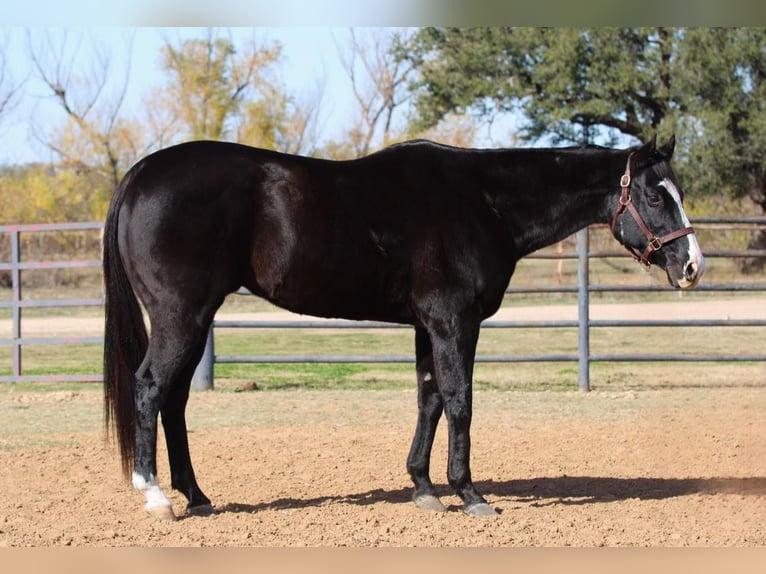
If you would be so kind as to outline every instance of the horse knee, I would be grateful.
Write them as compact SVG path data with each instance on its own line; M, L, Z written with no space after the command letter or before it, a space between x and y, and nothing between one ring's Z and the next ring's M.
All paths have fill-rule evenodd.
M466 429L470 426L472 417L472 408L470 403L463 398L452 397L448 400L445 400L444 411L450 426L456 429L461 430Z

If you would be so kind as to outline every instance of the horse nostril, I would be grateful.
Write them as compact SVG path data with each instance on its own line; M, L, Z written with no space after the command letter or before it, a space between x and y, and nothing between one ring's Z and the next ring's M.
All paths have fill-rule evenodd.
M698 268L695 262L690 262L685 266L684 274L686 279L691 282L695 280L697 276Z

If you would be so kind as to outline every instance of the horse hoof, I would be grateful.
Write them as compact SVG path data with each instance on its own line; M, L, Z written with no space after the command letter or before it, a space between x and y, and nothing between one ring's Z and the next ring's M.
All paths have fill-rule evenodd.
M175 521L176 517L171 507L162 505L158 506L148 507L146 509L150 515L157 519L165 521Z
M472 516L483 517L489 517L498 516L498 514L490 505L485 502L477 502L464 508L464 513Z
M435 512L446 512L446 508L440 500L436 496L430 495L421 495L413 498L414 502L418 508Z
M216 513L216 511L212 504L200 504L202 505L189 506L187 509L188 514L201 517L210 516Z

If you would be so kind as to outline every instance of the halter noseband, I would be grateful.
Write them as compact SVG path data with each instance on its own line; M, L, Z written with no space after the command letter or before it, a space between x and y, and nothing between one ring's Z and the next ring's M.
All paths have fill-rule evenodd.
M650 230L633 203L630 193L631 175L631 163L635 152L631 152L628 157L625 173L621 177L620 181L621 193L618 206L611 221L611 230L613 235L631 254L636 260L648 270L651 266L650 257L655 251L659 251L664 244L686 235L694 233L693 227L688 226L659 237ZM648 244L643 253L623 242L616 232L616 227L619 216L627 210L630 214L647 239Z

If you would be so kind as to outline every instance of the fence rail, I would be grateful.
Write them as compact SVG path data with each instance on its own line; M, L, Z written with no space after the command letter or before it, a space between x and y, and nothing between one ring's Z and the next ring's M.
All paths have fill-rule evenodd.
M578 271L577 284L530 287L509 286L507 294L537 294L541 295L577 293L577 320L529 321L486 320L481 327L492 329L531 329L574 328L578 333L577 352L530 355L491 354L477 356L477 362L578 362L578 385L581 390L588 390L590 385L590 365L594 362L651 362L766 361L766 354L722 354L690 355L680 354L592 353L590 347L590 330L605 327L643 327L669 329L681 327L715 328L722 327L765 327L766 319L733 319L633 320L621 319L595 320L590 318L590 293L672 292L670 288L657 285L619 285L591 283L590 260L625 256L622 250L590 250L590 230L586 229L577 233L576 253L559 253L541 252L533 254L529 258L556 260L576 260ZM98 230L104 228L101 222L0 226L0 233L10 236L10 260L0 262L0 272L10 272L11 296L10 301L0 301L0 309L9 308L12 316L10 337L0 339L0 346L10 346L12 357L11 375L0 375L0 382L45 381L102 381L101 373L69 374L24 374L23 369L23 347L42 345L103 344L102 336L28 337L23 336L23 310L31 308L103 306L103 298L80 298L27 300L22 295L22 272L32 270L94 268L102 266L100 260L40 261L22 261L21 235L27 233ZM263 355L215 355L215 329L266 329L285 328L358 329L362 328L395 329L408 326L381 322L331 320L239 321L216 319L208 336L208 343L194 377L195 389L213 388L214 364L249 363L414 363L413 355L297 355L285 356ZM766 228L766 217L709 217L694 219L696 229L754 230ZM704 283L695 289L703 292L766 293L766 283ZM766 250L742 250L720 249L705 251L706 258L766 257Z

